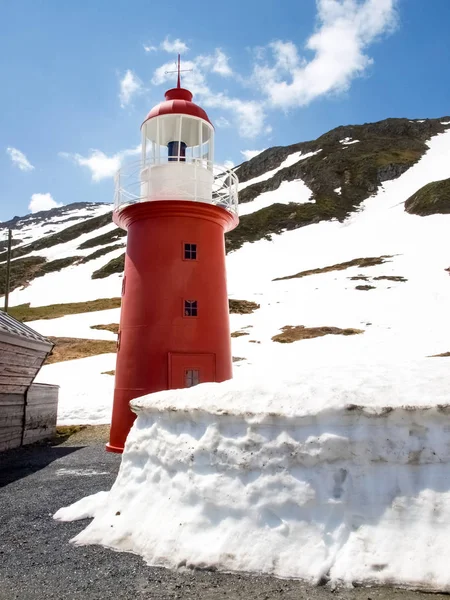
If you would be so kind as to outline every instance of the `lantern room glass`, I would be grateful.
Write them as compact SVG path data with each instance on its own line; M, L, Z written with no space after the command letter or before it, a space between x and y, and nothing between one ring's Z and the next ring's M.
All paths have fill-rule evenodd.
M214 131L212 126L202 119L192 116L176 114L172 115L162 115L151 119L144 124L142 131L142 158L143 164L158 164L168 162L191 162L201 163L204 168L212 169L214 146Z

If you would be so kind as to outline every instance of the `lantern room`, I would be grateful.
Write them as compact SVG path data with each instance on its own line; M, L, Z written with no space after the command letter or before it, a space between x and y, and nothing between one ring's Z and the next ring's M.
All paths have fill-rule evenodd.
M205 111L192 102L192 93L182 88L175 88L166 92L164 101L151 111L142 125L142 143L141 196L148 200L200 200L206 202L212 202L213 174L214 130Z
M165 93L166 100L150 112L142 126L142 159L143 163L182 162L204 161L202 166L211 168L214 158L214 130L205 111L193 103L191 92L182 88L176 88Z
M178 86L166 92L164 101L154 107L148 114L141 127L141 160L123 166L116 174L115 221L121 223L119 212L125 207L136 202L161 201L171 201L175 200L201 202L218 206L231 212L237 219L238 203L238 180L234 172L222 166L214 164L214 129L206 112L192 101L192 93L180 86L180 68L178 64Z

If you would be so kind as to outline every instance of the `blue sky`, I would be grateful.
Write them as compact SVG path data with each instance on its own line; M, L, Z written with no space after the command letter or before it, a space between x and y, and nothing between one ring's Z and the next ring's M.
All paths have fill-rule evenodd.
M448 76L450 0L230 0L216 10L211 0L156 2L148 0L81 0L75 3L58 0L18 0L0 3L0 221L57 203L113 200L113 170L124 160L133 160L132 150L139 144L139 126L151 107L163 99L164 90L176 83L163 74L167 63L175 63L177 50L181 49L184 66L195 69L184 77L184 84L195 92L195 100L206 109L216 128L216 161L238 164L244 160L245 152L312 139L341 124L372 122L389 117L426 118L450 114L450 80Z

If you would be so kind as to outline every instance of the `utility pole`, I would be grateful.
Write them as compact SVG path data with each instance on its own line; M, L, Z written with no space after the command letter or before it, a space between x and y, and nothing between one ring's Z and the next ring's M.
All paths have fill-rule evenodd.
M4 305L4 309L5 313L8 313L8 303L9 297L10 279L11 257L12 235L12 231L10 228L8 231L8 246L7 251L6 274L5 290Z

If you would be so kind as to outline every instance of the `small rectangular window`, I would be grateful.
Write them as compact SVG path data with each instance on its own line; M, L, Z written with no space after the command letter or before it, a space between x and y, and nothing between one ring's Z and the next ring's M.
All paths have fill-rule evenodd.
M199 370L193 369L187 369L189 370L185 370L185 387L191 387L199 384L200 383L199 378Z
M197 258L197 244L193 244L188 243L184 244L184 258L187 260L196 260Z
M188 301L186 300L184 303L184 312L185 316L190 317L196 317L198 312L197 301L192 301L194 300Z

